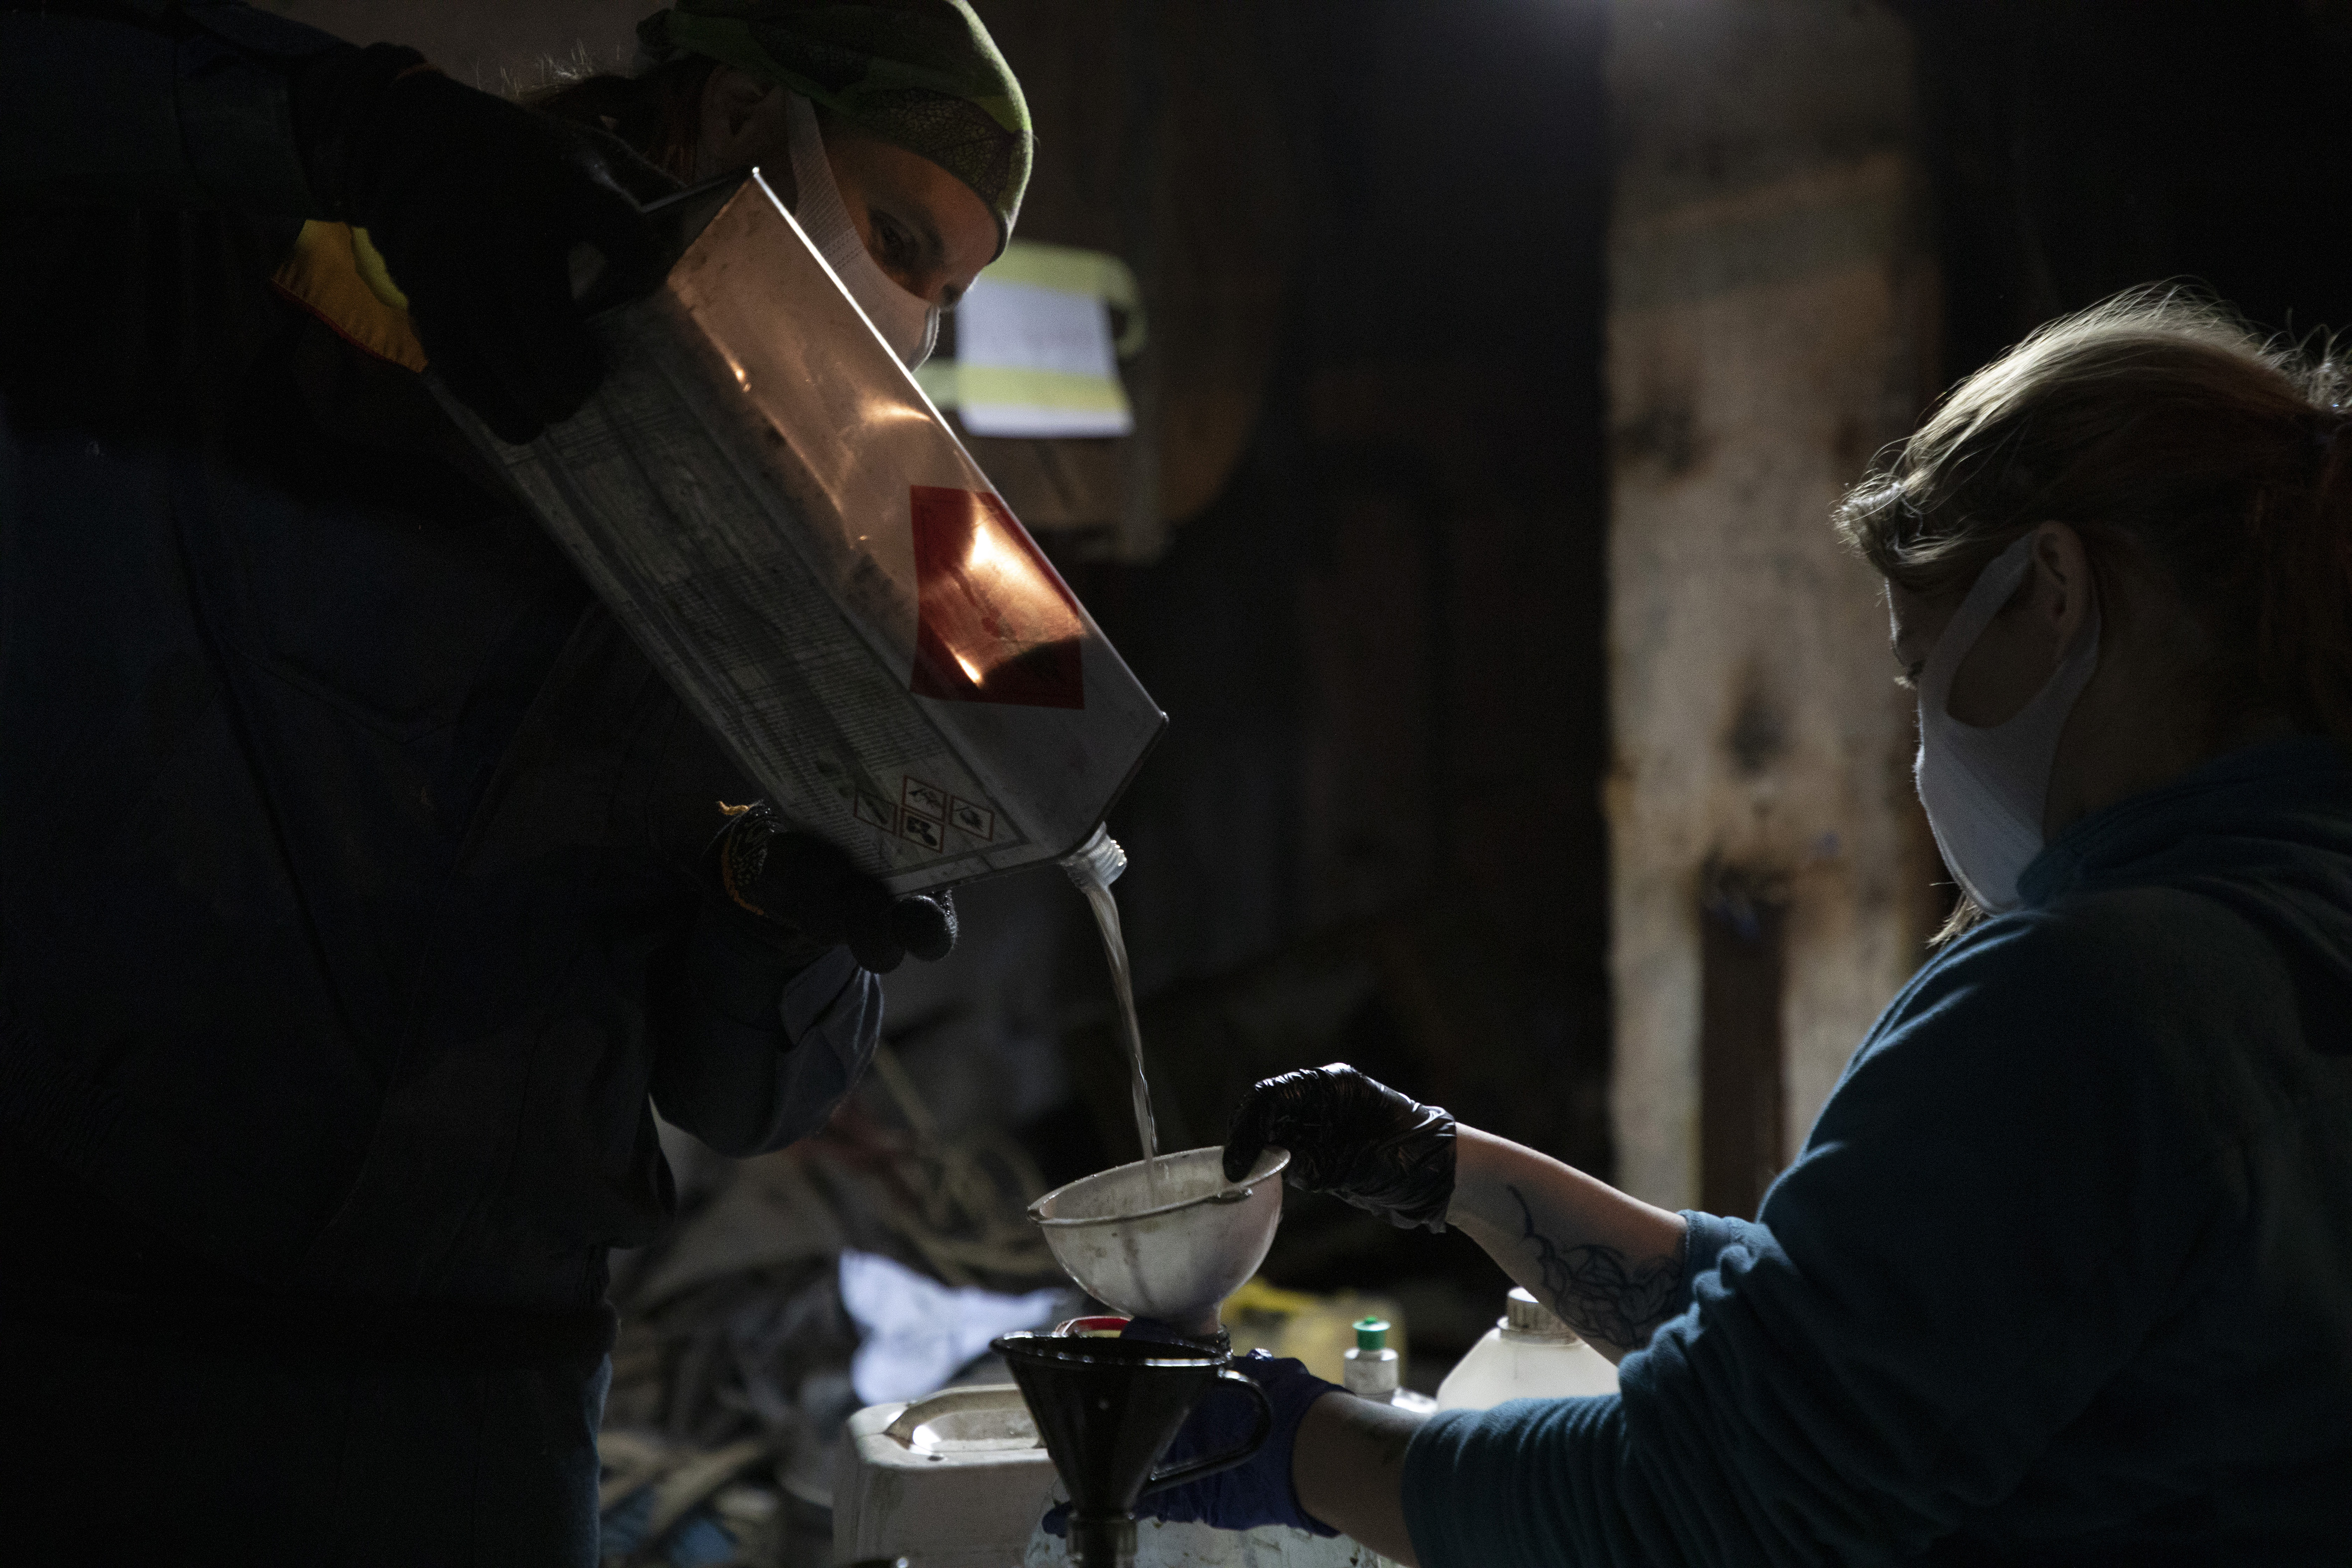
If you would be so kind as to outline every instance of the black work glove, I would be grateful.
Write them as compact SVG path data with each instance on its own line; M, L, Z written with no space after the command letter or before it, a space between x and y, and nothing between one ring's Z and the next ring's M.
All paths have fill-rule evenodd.
M573 300L569 255L581 243L603 253L616 294L650 290L667 271L667 254L638 205L678 187L605 132L561 121L446 79L413 50L382 45L324 55L302 67L292 82L296 138L313 192L330 216L364 228L404 296L418 340L446 388L506 441L521 442L576 411L601 378L604 364Z
M1236 1110L1223 1160L1228 1181L1243 1180L1265 1146L1274 1145L1291 1152L1286 1180L1294 1187L1339 1196L1350 1205L1383 1216L1399 1228L1423 1226L1441 1233L1455 1181L1455 1121L1444 1110L1420 1104L1343 1063L1289 1072L1262 1080L1245 1093Z
M951 894L944 890L924 895L893 896L879 881L856 868L846 853L825 840L792 829L763 803L735 810L713 847L719 893L742 916L755 922L761 938L803 965L845 942L861 967L877 973L891 973L909 954L927 963L951 952L959 931Z

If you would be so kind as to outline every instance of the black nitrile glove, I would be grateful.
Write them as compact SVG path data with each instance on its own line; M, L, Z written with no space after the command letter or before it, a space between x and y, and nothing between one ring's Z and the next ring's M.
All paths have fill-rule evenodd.
M951 952L959 931L950 892L895 897L879 882L856 868L845 851L824 840L792 829L763 804L735 809L714 846L718 888L733 908L756 921L764 939L800 963L812 962L834 946L847 944L861 967L877 973L889 973L909 954L929 963Z
M1287 1149L1292 1156L1285 1179L1300 1189L1334 1194L1401 1227L1422 1226L1442 1233L1455 1179L1455 1121L1442 1109L1423 1106L1343 1063L1285 1073L1261 1081L1245 1093L1235 1112L1223 1161L1228 1181L1241 1181L1267 1145Z
M447 390L508 442L523 442L577 410L600 379L604 365L573 298L569 256L582 243L603 253L615 294L641 293L661 280L667 257L638 205L678 187L609 134L541 114L444 77L413 50L379 45L323 55L297 72L292 90L296 138L314 195L331 216L364 228L404 297L418 340Z

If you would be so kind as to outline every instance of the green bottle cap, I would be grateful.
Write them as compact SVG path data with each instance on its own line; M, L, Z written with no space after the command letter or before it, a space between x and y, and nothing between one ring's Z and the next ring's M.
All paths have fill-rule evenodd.
M1385 1338L1391 1325L1386 1321L1374 1317L1368 1316L1353 1323L1359 1352L1378 1352L1386 1348Z

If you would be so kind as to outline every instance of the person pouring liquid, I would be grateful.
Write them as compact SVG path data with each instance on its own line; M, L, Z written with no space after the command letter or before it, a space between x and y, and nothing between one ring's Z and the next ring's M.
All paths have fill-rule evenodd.
M1917 787L1966 900L1948 941L1881 1016L1754 1222L1659 1209L1533 1151L1476 1131L1341 1065L1283 1075L1251 1089L1234 1119L1229 1172L1271 1142L1291 1149L1293 1178L1407 1225L1457 1226L1621 1367L1620 1394L1416 1416L1351 1398L1287 1362L1244 1359L1280 1413L1275 1437L1246 1468L1145 1501L1166 1517L1336 1531L1421 1568L1791 1563L2340 1563L2352 1539L2352 447L2346 365L2262 342L2217 307L2145 291L2053 323L1961 384L1839 510L1842 532L1886 578L1895 657L1921 710ZM1179 1438L1199 1446L1233 1415L1212 1401Z
M0 1478L12 1561L591 1564L597 1559L597 1429L608 1370L607 1252L646 1243L676 1201L654 1110L727 1155L775 1150L823 1126L876 1048L882 971L953 944L950 901L891 896L834 847L790 830L677 700L434 397L427 374L510 442L575 412L602 374L568 269L579 245L648 288L666 263L640 201L757 164L905 362L928 353L939 316L1007 242L1029 174L1032 139L1019 85L961 0L689 0L645 22L640 71L573 82L527 107L450 80L411 48L363 47L223 0L89 0L0 11L0 1382L24 1443Z

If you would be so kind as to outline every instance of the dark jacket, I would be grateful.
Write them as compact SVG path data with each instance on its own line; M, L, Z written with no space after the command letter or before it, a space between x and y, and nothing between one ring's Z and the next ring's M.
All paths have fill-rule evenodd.
M671 1198L648 1103L728 1153L772 1149L818 1126L870 1053L879 1022L878 987L840 952L795 976L707 900L702 859L727 803L755 795L444 416L418 375L362 350L270 286L310 202L289 139L286 73L334 40L249 10L200 2L0 13L0 1111L7 1159L39 1168L47 1211L82 1206L14 1277L121 1287L124 1256L169 1256L147 1282L308 1296L582 1310L602 1301L605 1250L646 1241Z
M2247 749L2074 826L2028 868L2021 910L1986 923L1927 963L1875 1026L1755 1224L1692 1215L1686 1310L1622 1365L1622 1395L1439 1415L1412 1443L1404 1479L1407 1518L1426 1568L1551 1563L2338 1564L2352 1543L2352 764L2334 742L2307 738Z

